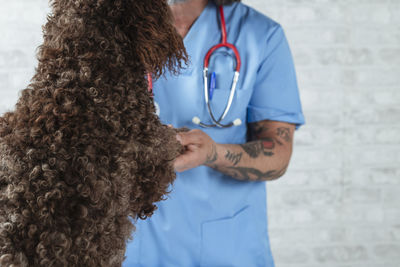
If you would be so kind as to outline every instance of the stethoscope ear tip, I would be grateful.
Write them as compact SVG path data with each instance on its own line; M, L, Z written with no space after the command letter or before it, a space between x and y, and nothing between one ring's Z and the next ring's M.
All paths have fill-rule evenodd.
M194 118L193 116L192 122L197 125L199 125L201 121L199 117L195 116Z
M234 126L240 126L242 123L241 119L237 118L239 119L234 120L233 123Z

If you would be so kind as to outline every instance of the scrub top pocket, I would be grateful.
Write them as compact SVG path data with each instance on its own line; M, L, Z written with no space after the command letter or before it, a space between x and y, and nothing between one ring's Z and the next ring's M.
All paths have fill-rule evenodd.
M245 228L252 219L249 205L239 210L234 216L205 222L201 226L201 267L207 267L211 266L216 267L240 267L244 266L249 267L263 266L263 264L251 265L263 261L261 254L259 256L260 247L263 247L262 237L255 235L256 231L251 231Z

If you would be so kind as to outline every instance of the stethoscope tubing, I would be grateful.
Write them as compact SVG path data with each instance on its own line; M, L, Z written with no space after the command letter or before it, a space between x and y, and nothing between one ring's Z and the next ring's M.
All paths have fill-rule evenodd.
M198 124L203 127L209 128L219 126L217 127L223 128L227 128L236 125L237 123L232 122L228 124L224 124L220 123L225 117L230 109L236 89L236 88L240 73L236 71L235 72L233 81L230 92L229 98L226 106L224 110L224 112L218 120L215 117L212 111L209 99L208 89L207 84L208 86L208 68L203 69L204 91L204 96L206 101L206 105L210 116L214 124L207 124L203 123L198 120L198 117L194 117L196 118L196 122L194 121L195 124Z
M239 119L227 124L222 124L221 122L226 116L231 108L236 89L240 74L241 60L239 52L237 48L232 44L227 42L227 37L225 17L224 15L223 6L219 6L219 12L221 20L221 26L222 42L212 47L207 53L204 60L203 78L204 86L204 95L207 108L211 119L214 124L206 124L200 121L199 117L194 117L192 122L201 126L209 128L214 127L227 128L233 126L237 126L241 124L241 120ZM234 76L232 83L228 100L223 113L217 121L212 111L209 99L208 86L208 68L211 56L218 48L226 47L234 52L236 61L236 66Z

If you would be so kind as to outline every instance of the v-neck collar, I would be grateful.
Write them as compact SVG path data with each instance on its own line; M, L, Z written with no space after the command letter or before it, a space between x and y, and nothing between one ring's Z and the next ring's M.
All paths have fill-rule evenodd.
M215 31L214 27L218 27L217 15L216 6L212 0L209 0L207 4L199 16L194 22L186 35L183 40L186 50L189 56L189 62L188 66L180 71L180 74L184 76L191 75L196 70L200 67L202 68L202 59L205 55L210 47L211 48L217 37L218 31Z
M196 33L199 27L201 27L201 21L202 21L207 17L210 12L214 7L214 4L212 0L209 0L207 4L199 16L194 22L187 33L183 39L183 40L185 44L191 41Z

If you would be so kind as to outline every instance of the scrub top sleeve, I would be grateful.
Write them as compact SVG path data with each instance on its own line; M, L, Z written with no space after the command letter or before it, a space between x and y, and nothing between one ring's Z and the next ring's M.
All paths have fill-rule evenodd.
M253 93L249 102L247 119L249 123L264 120L270 120L286 122L296 124L296 129L300 127L304 122L304 117L302 111L298 89L295 70L290 49L283 30L279 24L275 24L268 33L266 37L265 52L256 75L255 83Z

